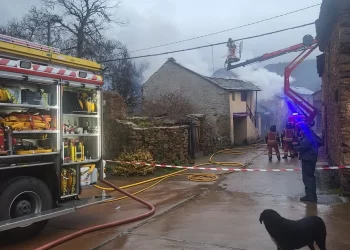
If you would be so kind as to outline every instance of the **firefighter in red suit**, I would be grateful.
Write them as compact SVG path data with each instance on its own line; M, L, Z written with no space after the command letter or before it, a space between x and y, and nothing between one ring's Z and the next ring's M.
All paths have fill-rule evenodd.
M280 159L279 145L281 144L280 137L277 131L276 130L276 125L271 125L270 130L265 137L265 141L267 144L269 161L272 161L272 149L274 149L276 153L277 157L277 158L280 162L281 157Z
M295 130L293 124L289 122L287 122L286 125L286 127L283 132L281 136L283 147L284 155L283 159L287 159L288 155L288 151L290 153L289 157L293 158L295 157L295 153L293 149L293 142L295 142Z

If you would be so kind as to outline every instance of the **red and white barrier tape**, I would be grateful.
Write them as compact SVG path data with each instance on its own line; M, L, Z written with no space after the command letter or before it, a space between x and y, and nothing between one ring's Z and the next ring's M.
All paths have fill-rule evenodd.
M301 168L293 168L263 169L242 168L226 167L195 167L185 166L177 166L162 164L154 164L138 162L126 162L116 161L106 160L106 162L111 163L119 163L136 164L141 165L158 167L167 168L188 169L191 170L202 170L217 171L221 171L242 172L294 172L301 171ZM346 169L350 169L350 166L324 166L322 167L316 167L316 170L329 170Z

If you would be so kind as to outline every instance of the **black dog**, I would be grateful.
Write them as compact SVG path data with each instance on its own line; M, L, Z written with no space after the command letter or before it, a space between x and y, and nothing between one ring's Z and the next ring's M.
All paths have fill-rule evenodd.
M275 211L271 209L265 209L261 214L259 219L260 223L264 222L265 227L274 242L277 246L277 250L290 250L299 249L303 247L308 246L311 250L315 250L314 245L314 241L321 250L326 250L326 227L324 221L320 217L316 216L310 216L296 221L290 220L284 218Z

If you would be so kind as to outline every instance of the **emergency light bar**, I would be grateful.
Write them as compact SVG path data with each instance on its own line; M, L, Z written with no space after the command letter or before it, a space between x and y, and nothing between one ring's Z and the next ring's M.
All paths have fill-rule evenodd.
M59 49L43 45L4 35L0 34L0 55L5 52L6 56L13 55L19 56L31 60L40 60L52 64L72 68L79 70L86 70L92 72L99 72L103 69L102 65L94 61L62 54L61 54Z
M12 37L1 34L0 35L0 41L23 46L30 48L41 50L48 52L53 52L59 54L60 54L60 49L56 48L48 47L50 46L43 45L25 40Z
M57 67L53 67L45 65L33 64L32 62L23 60L12 60L4 58L0 58L0 73L9 74L9 72L13 73L12 75L18 74L22 79L24 75L33 75L37 77L45 77L55 79L61 79L65 81L73 82L77 82L80 84L88 84L100 86L103 85L103 80L102 76L93 73L75 70L71 70L64 68Z

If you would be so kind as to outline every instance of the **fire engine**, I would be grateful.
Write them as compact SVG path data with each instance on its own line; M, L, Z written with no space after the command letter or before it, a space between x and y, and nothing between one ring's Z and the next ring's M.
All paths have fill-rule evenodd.
M74 212L76 209L103 202L111 198L103 196L86 198L79 198L83 186L91 185L104 178L104 163L102 159L102 90L103 80L101 74L103 66L93 61L64 55L57 49L0 34L0 219L0 239L13 237L17 241L33 236L45 227L48 219Z

